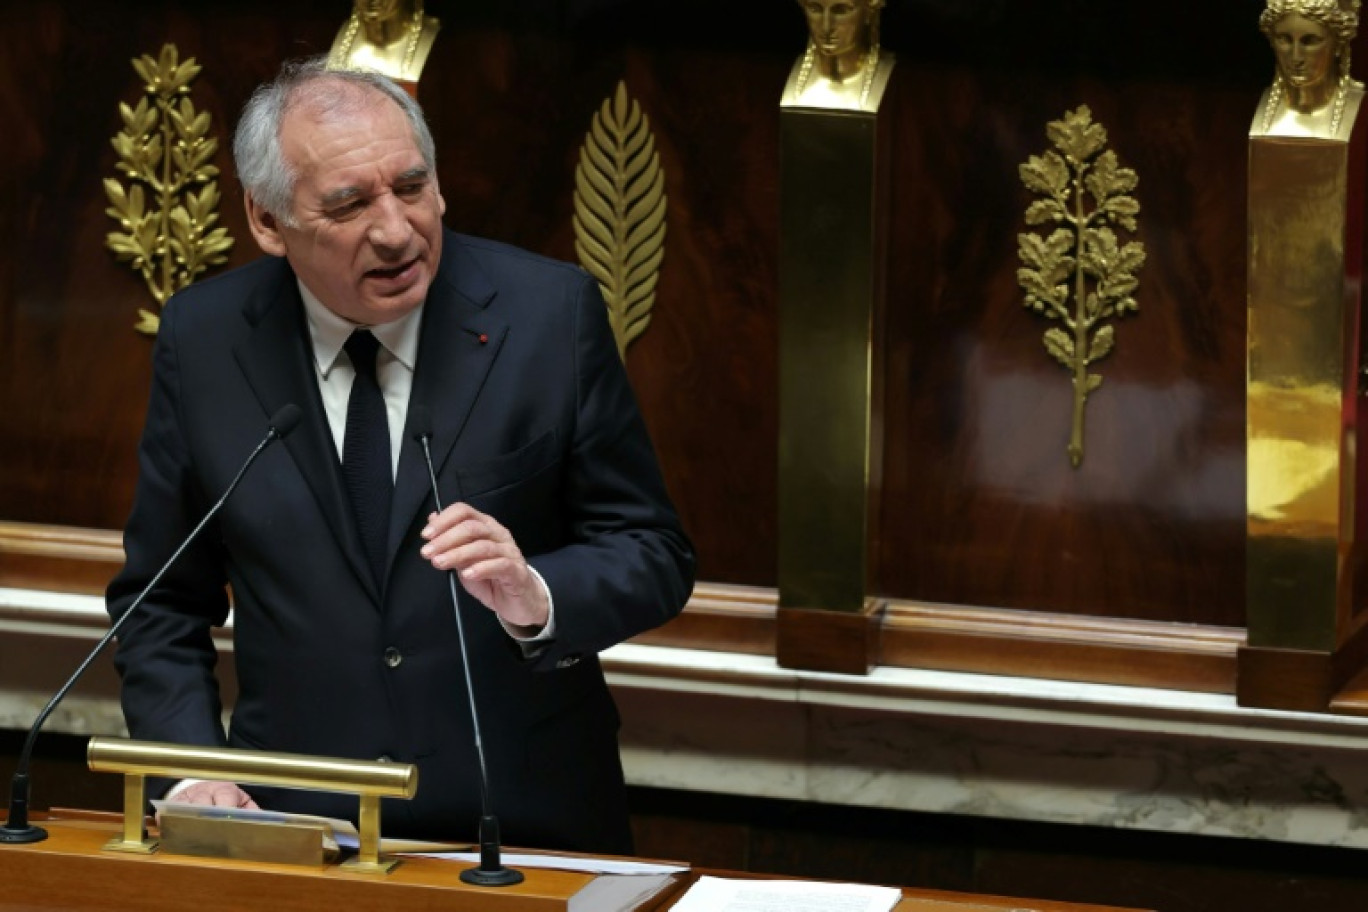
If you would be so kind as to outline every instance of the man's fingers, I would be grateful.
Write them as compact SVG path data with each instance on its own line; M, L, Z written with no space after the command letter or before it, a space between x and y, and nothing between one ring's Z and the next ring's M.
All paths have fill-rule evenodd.
M175 800L184 803L207 805L222 807L253 808L258 807L251 797L233 782L204 782L194 784L175 796Z

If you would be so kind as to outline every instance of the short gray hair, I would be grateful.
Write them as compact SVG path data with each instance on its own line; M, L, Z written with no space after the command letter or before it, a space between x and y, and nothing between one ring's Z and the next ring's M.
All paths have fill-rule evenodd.
M371 71L327 69L327 54L300 60L286 62L275 79L258 87L245 106L234 137L233 153L238 176L244 188L262 208L284 224L293 226L294 218L291 204L297 176L284 156L280 134L284 118L292 109L307 103L329 113L352 109L371 100L358 97L357 88L374 91L398 105L410 122L415 142L427 168L436 175L435 145L421 108L415 99L389 78Z

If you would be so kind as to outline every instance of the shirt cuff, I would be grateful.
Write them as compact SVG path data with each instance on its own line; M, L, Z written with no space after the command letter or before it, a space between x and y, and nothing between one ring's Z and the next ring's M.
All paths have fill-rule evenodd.
M163 795L162 800L169 802L175 802L177 796L193 785L198 784L208 780L194 779L183 779L173 784Z
M529 637L521 636L518 632L527 628L506 624L500 617L500 622L506 632L519 646L525 658L535 658L555 636L555 612L554 601L550 590L543 577L535 568L528 564L528 569L546 596L548 607L548 617L546 623L536 635Z

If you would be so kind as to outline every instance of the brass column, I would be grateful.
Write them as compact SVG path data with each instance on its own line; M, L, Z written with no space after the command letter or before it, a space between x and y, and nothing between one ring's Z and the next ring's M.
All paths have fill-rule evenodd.
M781 230L779 268L780 358L778 587L780 607L777 659L786 667L865 674L874 662L879 607L867 597L875 498L879 483L879 330L884 291L887 140L878 111L893 59L885 54L867 97L854 109L804 106L800 68L790 80L780 111Z
M1355 541L1356 436L1360 337L1357 251L1346 247L1351 240L1362 244L1362 193L1350 190L1362 180L1363 162L1350 162L1350 132L1361 96L1354 94L1344 112L1344 128L1323 136L1270 133L1256 126L1249 139L1248 260L1246 647L1240 651L1238 693L1240 704L1306 710L1323 710L1348 673L1335 656L1358 626L1353 616Z

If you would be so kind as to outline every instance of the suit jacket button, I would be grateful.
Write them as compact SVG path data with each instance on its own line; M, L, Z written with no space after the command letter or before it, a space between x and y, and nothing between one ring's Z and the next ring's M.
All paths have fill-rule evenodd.
M386 665L391 668L396 668L402 664L403 660L403 656L399 649L395 647L387 647L383 654L383 659Z
M569 668L577 664L581 659L580 654L571 654L559 659L555 664L555 668L560 669Z

